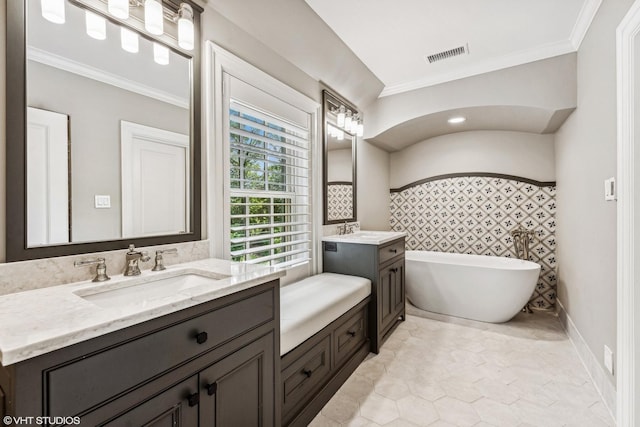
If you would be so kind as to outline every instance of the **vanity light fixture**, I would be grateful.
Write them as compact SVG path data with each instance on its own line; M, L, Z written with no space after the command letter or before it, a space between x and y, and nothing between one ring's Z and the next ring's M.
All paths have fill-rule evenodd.
M153 46L154 56L154 60L157 64L162 65L169 65L169 49L165 46L154 42Z
M358 137L363 137L364 133L364 128L362 120L360 119L358 122L357 129L356 133Z
M461 116L457 116L455 117L449 118L448 121L449 124L458 124L462 123L466 121L466 118Z
M128 52L133 53L137 53L139 50L139 42L137 33L124 27L121 27L121 45L122 49Z
M108 12L112 15L120 19L125 20L129 18L129 0L108 0Z
M65 23L65 0L41 0L41 13L44 18L53 23L60 24Z
M194 36L195 32L194 27L194 16L192 7L185 3L181 3L177 16L178 30L178 43L180 47L186 50L194 50Z
M144 11L145 29L150 33L156 35L162 35L164 31L163 12L163 8L161 2L158 0L145 0L144 5Z
M85 13L86 31L89 36L95 39L100 40L106 40L106 22L105 18L87 10Z
M343 141L345 139L345 135L343 130L339 129L338 128L337 140L339 141Z

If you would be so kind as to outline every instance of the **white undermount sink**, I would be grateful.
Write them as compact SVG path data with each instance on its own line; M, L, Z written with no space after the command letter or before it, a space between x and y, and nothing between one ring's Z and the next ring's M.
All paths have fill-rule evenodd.
M85 300L104 308L112 308L138 306L145 308L162 304L183 291L202 286L207 286L214 290L216 286L221 286L220 280L230 276L218 275L211 277L193 273L187 273L175 276L160 278L153 280L144 280L147 278L141 278L142 282L130 284L123 282L122 287L110 288L106 285L102 287L73 292Z
M325 236L322 241L353 243L376 244L381 244L406 235L402 232L363 230L352 233L340 235Z

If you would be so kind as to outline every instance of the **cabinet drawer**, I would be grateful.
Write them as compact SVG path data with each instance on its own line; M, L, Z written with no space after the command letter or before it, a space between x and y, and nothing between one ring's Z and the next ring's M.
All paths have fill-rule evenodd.
M284 425L286 425L290 419L304 404L308 400L314 396L314 392L328 380L331 368L331 335L327 335L302 356L285 369L282 374L283 388L283 417Z
M45 394L46 416L73 416L81 414L126 391L194 357L236 337L274 318L274 290L269 290L152 333L117 345L102 351L45 371Z
M366 320L367 312L367 306L356 313L334 330L334 348L335 366L338 367L362 345L367 339L367 324Z
M378 253L378 259L380 265L391 259L395 257L404 253L405 251L405 244L404 239L400 239L388 245L379 248Z

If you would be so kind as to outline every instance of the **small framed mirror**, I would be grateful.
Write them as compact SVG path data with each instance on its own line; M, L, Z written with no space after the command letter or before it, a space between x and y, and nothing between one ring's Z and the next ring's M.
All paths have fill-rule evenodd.
M324 225L331 224L356 221L357 213L356 195L357 191L356 178L356 151L357 125L361 124L358 111L349 103L328 91L323 90L323 130L324 152L323 160L324 168Z

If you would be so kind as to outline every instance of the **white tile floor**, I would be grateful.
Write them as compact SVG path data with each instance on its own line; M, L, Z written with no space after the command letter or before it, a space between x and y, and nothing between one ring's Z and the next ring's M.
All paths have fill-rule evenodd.
M430 314L408 306L409 315L386 342L378 355L369 355L310 425L314 427L327 426L494 426L498 427L613 426L613 421L555 315L542 312L531 314L521 313L506 324L489 324Z

